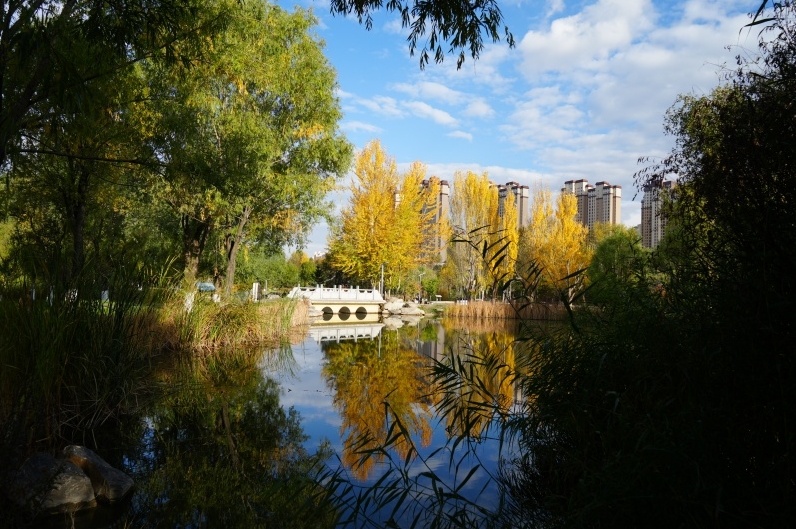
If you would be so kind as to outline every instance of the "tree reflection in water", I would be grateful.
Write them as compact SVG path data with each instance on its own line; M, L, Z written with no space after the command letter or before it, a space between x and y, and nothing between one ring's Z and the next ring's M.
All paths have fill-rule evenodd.
M424 397L428 392L428 384L424 379L425 370L422 357L401 339L398 332L386 331L378 339L352 342L328 342L322 345L326 360L322 373L333 395L333 403L341 418L340 434L343 441L342 461L358 480L367 480L375 465L382 462L385 454L379 449L389 444L402 460L410 456L411 442L405 435L399 435L390 443L388 439L399 432L392 426L397 419L409 435L419 437L422 447L430 445L432 433L430 403Z
M512 330L493 327L491 331L482 330L474 332L469 329L459 329L446 324L446 335L450 338L447 342L448 353L442 362L435 370L436 390L438 394L438 413L446 419L448 438L465 438L477 440L487 435L489 430L495 423L495 419L505 419L514 403L515 356L516 336ZM466 365L466 369L454 367Z
M497 480L504 458L511 458L512 443L502 435L515 403L516 357L523 355L526 348L516 342L516 325L503 322L479 325L468 323L468 329L428 322L417 327L383 332L380 345L378 340L324 344L326 363L322 371L342 422L343 452L340 457L344 467L352 470L348 475L342 468L326 475L336 497L346 506L343 521L345 527L498 527L506 500Z
M318 469L331 452L325 447L312 456L301 444L307 439L300 426L298 414L292 409L286 411L279 406L279 387L272 379L264 378L258 364L262 355L248 351L232 351L218 351L185 359L180 366L164 374L164 384L170 389L151 411L143 442L127 458L138 485L131 509L120 523L121 527L333 527L336 515L314 478Z

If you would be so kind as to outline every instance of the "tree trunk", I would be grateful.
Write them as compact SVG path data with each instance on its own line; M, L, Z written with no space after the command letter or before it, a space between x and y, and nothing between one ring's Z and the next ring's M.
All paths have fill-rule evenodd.
M198 277L200 260L209 234L211 230L212 218L196 219L188 215L183 215L181 221L183 236L184 270L184 279L187 284L191 285L196 282Z
M77 177L73 185L62 190L65 210L72 238L72 248L71 265L66 274L66 282L70 283L83 272L85 261L85 225L87 200L90 177L90 168L70 160L68 164L69 174Z
M245 205L243 211L239 218L236 229L234 234L228 233L225 239L225 247L227 255L227 266L225 282L225 294L227 297L231 296L234 283L234 279L236 266L236 258L245 230L246 225L248 221L252 210L250 205Z

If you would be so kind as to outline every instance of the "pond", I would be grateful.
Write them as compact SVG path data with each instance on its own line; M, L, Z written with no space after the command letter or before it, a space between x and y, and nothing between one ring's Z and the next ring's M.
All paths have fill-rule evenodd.
M328 439L352 492L364 490L371 494L388 493L390 486L407 486L404 480L411 479L413 495L393 514L396 503L388 501L358 514L354 525L383 526L392 514L400 526L410 526L416 517L424 527L430 523L422 518L439 510L439 494L443 491L449 496L444 507L450 511L460 509L463 515L478 517L477 508L491 509L499 500L494 478L500 457L510 457L508 446L501 446L496 434L488 435L483 421L439 416L431 372L434 363L452 355L464 356L474 349L488 348L506 362L513 363L514 333L504 325L475 332L429 320L408 322L399 329L382 323L353 325L319 325L312 328L303 342L292 347L289 365L266 366L266 372L280 383L281 405L298 410L310 447ZM519 397L498 371L482 378L494 394L502 394L509 402ZM448 440L466 428L473 441L468 450L450 451ZM409 435L406 440L400 436L401 426ZM384 444L390 444L390 450L380 452ZM473 395L461 395L463 403ZM395 442L387 443L391 436L396 436Z
M505 408L520 399L504 374L513 367L517 353L512 325L461 328L434 320L414 320L410 322L326 323L311 327L304 337L267 351L222 351L187 357L159 371L162 391L144 417L83 441L135 479L137 490L128 507L112 512L98 509L79 518L63 520L68 527L332 527L336 518L343 527L384 527L392 523L400 527L427 527L444 518L462 521L476 527L501 500L494 479L500 457L511 457L511 446L501 442L487 409L496 397ZM438 361L471 355L476 351L487 351L497 362L474 375L479 384L458 386L458 393L441 392L430 373ZM324 477L324 488L311 478L320 470ZM450 438L468 439L452 449Z

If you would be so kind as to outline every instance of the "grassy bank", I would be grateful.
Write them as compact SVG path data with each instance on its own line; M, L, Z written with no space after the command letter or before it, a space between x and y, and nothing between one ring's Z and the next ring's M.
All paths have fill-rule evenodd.
M242 302L216 303L204 298L195 299L188 311L184 296L176 296L164 305L159 312L161 346L168 349L189 350L250 345L261 343L278 343L289 338L292 330L308 321L309 303L303 300L281 299L257 303Z
M6 290L0 299L0 324L6 332L0 333L0 446L13 460L29 452L59 446L80 432L86 432L137 412L157 389L152 366L168 364L170 355L202 355L203 350L261 344L279 344L290 339L291 329L306 320L307 305L301 301L281 300L264 303L215 303L199 298L187 312L183 295L168 288L139 290L135 282L124 282L130 287L110 288L110 300L88 299L57 294L33 300L28 289Z

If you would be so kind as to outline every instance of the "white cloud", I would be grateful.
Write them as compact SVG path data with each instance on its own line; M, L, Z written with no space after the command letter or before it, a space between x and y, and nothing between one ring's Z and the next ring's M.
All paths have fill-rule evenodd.
M597 0L599 1L586 7L581 12L571 16L553 20L546 32L530 31L523 37L518 46L525 59L521 69L529 80L544 72L568 71L573 68L593 68L595 64L605 60L618 50L632 43L634 39L652 29L655 16L650 0Z
M371 111L379 114L391 117L400 117L404 116L404 112L399 108L398 103L394 98L383 96L374 96L373 98L367 99L358 99L357 103L362 106Z
M447 134L447 136L457 138L462 138L472 142L473 137L472 134L457 130L457 131L452 132Z
M430 119L439 124L449 126L457 126L458 121L445 111L435 108L423 102L417 101L411 101L402 103L405 108L409 109L415 116L426 119Z
M387 22L382 26L383 30L387 33L400 35L404 36L408 36L409 32L409 28L404 28L401 21L400 17L397 17Z
M545 17L548 18L564 10L565 6L564 0L548 0L547 4L547 9Z
M554 20L546 26L527 32L519 46L521 57L518 64L526 90L511 101L512 111L499 127L507 140L542 167L556 174L561 182L570 178L584 178L590 181L604 180L623 186L623 215L625 222L632 223L638 211L631 200L636 192L632 176L639 168L637 161L640 156L665 156L674 141L662 134L663 116L681 92L707 93L720 82L720 65L733 60L733 54L724 49L727 44L745 44L744 36L739 42L739 30L747 20L742 11L732 11L722 4L710 1L692 0L680 5L662 7L664 13L656 13L650 1L599 0L574 14Z
M462 103L470 97L462 92L453 90L442 84L437 82L422 81L415 83L400 83L393 85L393 89L407 94L413 97L445 102L454 105Z
M494 110L484 99L480 98L469 103L463 111L463 115L470 117L481 118L488 118L496 115Z
M461 171L465 172L470 171L480 174L486 172L491 180L495 182L502 183L513 181L530 186L540 183L544 185L554 181L555 177L552 175L526 169L506 167L495 165L483 165L476 163L431 163L427 165L427 174L436 176L452 183L456 172ZM555 184L560 187L563 182ZM399 167L403 165L399 163Z

